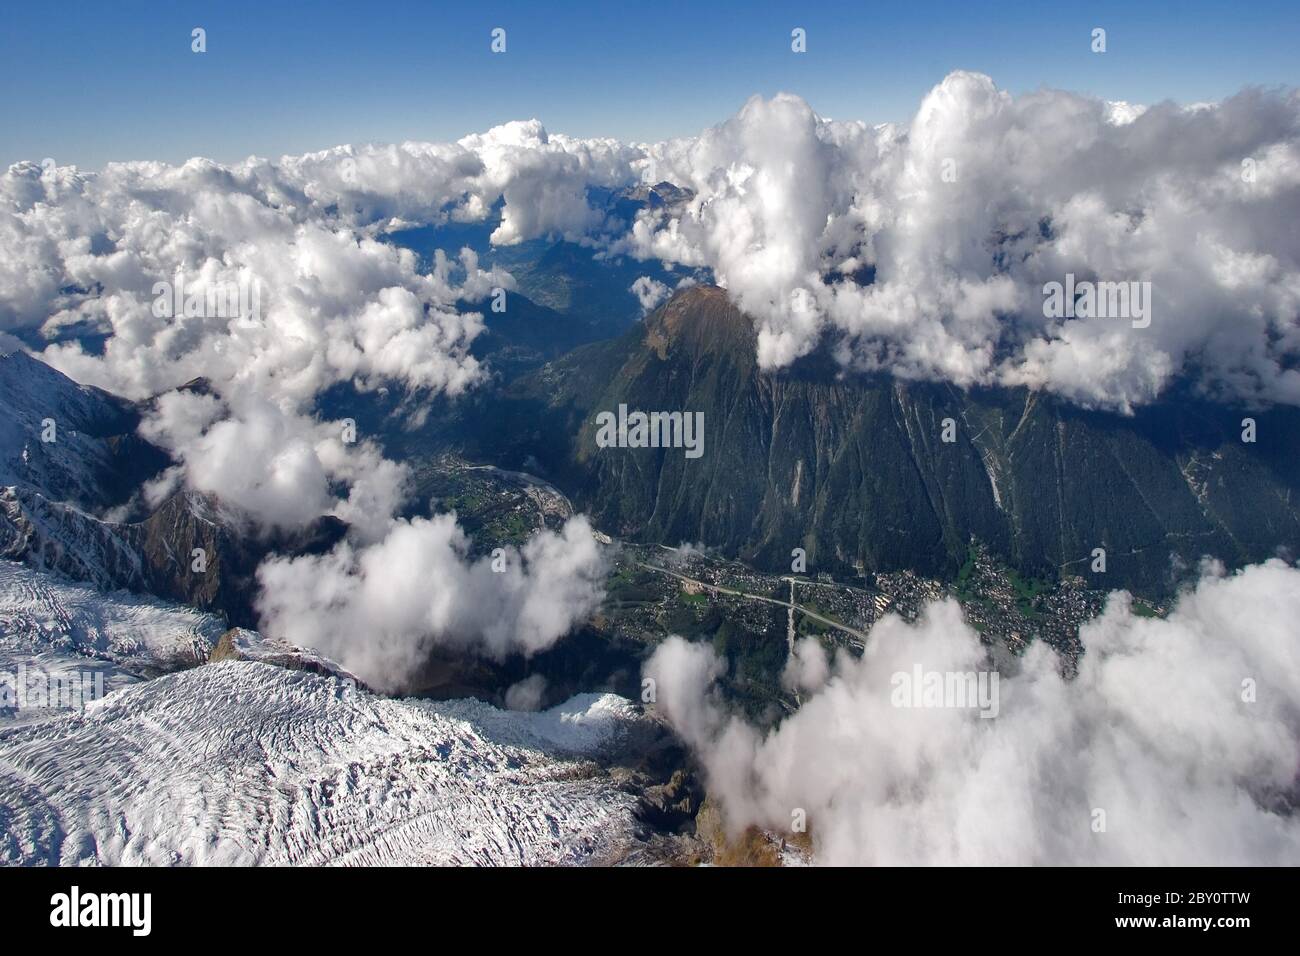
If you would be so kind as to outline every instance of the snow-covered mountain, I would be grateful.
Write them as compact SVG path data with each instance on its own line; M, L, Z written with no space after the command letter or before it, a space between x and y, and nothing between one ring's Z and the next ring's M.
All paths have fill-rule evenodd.
M89 583L103 590L125 589L139 592L148 590L147 569L143 554L119 525L101 520L71 505L53 501L28 485L0 486L0 557L23 562L34 569L56 572L72 580Z
M121 592L109 594L7 561L0 561L0 670L36 654L60 654L81 659L109 662L146 676L204 662L224 629L219 617L183 606Z
M124 589L223 613L232 624L252 624L256 569L267 554L319 553L332 547L347 530L340 519L325 516L293 530L253 529L246 516L215 498L182 488L142 516L141 485L171 463L168 455L136 434L141 412L138 406L101 390L77 384L53 368L21 351L0 357L0 556L110 591ZM204 569L194 570L195 551L204 552Z
M53 501L28 486L0 487L0 558L20 561L37 570L52 571L107 591L123 589L224 613L233 623L252 624L256 568L269 552L301 553L325 550L342 536L344 526L336 519L325 517L300 530L250 535L240 518L223 510L219 503L193 491L177 491L143 521L114 522L95 517L70 504ZM201 571L194 570L193 554L197 548L207 558Z
M33 488L51 500L74 502L83 507L96 508L120 503L129 497L141 477L162 464L161 453L133 433L139 418L132 404L95 388L77 384L56 370L21 351L8 354L0 354L0 419L0 486L17 485Z
M137 684L88 705L84 712L0 731L0 864L546 864L604 862L616 858L636 830L635 797L617 788L590 758L615 745L639 718L628 701L609 695L584 695L550 712L498 714L484 705L383 699L334 678L249 661L226 661Z
M0 696L11 704L0 708L0 864L218 864L367 863L522 864L604 862L619 858L637 833L636 796L615 785L599 763L647 728L636 707L616 696L587 694L542 713L505 712L476 701L393 700L372 695L319 655L293 654L251 632L226 633L224 661L194 666L208 657L224 626L216 616L120 592L108 594L6 561L0 561ZM12 706L16 679L89 672L102 675L106 696L72 709ZM187 670L146 679L164 669L189 665Z
M41 722L64 714L69 706L81 706L85 696L78 687L98 696L178 668L193 666L207 659L223 628L220 618L182 606L120 592L109 594L7 561L0 561L0 727ZM66 690L63 701L56 698Z

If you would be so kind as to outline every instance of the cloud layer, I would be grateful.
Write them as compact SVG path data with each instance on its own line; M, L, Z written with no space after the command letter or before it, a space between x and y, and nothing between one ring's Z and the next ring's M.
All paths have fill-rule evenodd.
M801 652L790 679L810 690L799 710L766 735L726 711L709 687L725 667L709 647L670 638L647 663L663 713L699 756L731 827L753 824L788 833L796 807L805 811L819 861L831 864L1295 864L1300 858L1300 823L1292 812L1300 789L1300 647L1293 624L1300 612L1300 569L1273 560L1229 576L1209 567L1196 590L1184 594L1166 620L1137 616L1124 592L1113 595L1103 615L1083 627L1084 656L1076 679L1064 681L1052 650L1036 643L1020 662L1020 672L1000 679L997 717L984 719L975 708L895 706L896 674L987 670L984 649L952 600L933 604L914 625L889 616L874 626L861 659L840 653L827 671L816 653Z
M759 321L759 358L767 366L784 366L831 333L846 364L967 385L1024 384L1048 389L1086 405L1123 410L1155 398L1179 373L1188 372L1208 389L1243 399L1300 404L1300 234L1292 227L1300 211L1300 93L1248 90L1221 103L1184 108L1167 102L1145 110L1054 90L1012 97L983 75L956 72L927 94L910 125L877 127L821 119L798 97L752 98L736 116L698 137L651 146L655 174L696 191L684 209L645 211L620 247L641 256L711 267L737 303ZM1043 286L1071 274L1088 281L1152 282L1153 322L1142 330L1116 319L1048 319L1043 312Z
M359 549L345 542L328 555L268 560L258 571L262 588L258 611L268 632L322 652L381 690L405 689L434 649L483 653L499 659L514 652L529 655L548 648L600 606L607 563L585 517L571 518L560 532L540 531L521 548L470 561L467 540L451 515L397 522L382 541Z
M587 205L586 190L630 178L632 150L616 143L551 137L536 121L512 123L455 143L336 149L273 161L254 159L229 167L199 159L175 167L159 163L114 164L93 175L53 164L17 163L0 178L0 329L52 339L40 356L75 380L148 402L141 433L170 452L178 464L144 490L153 505L183 485L214 496L254 528L301 526L327 513L349 522L349 542L324 558L272 562L262 569L264 625L277 635L334 653L378 686L394 686L410 674L433 642L493 654L535 651L551 644L589 611L599 584L599 548L584 520L538 537L499 574L467 558L465 541L452 517L406 523L393 520L408 493L409 471L346 421L322 421L315 404L325 390L345 382L365 392L393 383L429 394L458 395L485 380L468 347L483 328L482 315L457 308L514 284L508 273L482 269L474 252L436 253L430 271L421 271L415 254L383 241L382 231L396 223L480 220L498 208L502 218L492 240L503 245L550 233L580 239L600 230L603 215Z
M34 162L14 164L0 179L0 331L40 330L46 337L70 339L46 348L41 357L76 380L142 400L201 377L228 404L253 396L257 413L231 408L227 419L258 449L291 430L302 444L316 444L302 418L323 389L344 381L367 389L386 382L455 395L480 382L483 372L467 350L482 328L481 314L457 312L456 301L482 301L494 287L513 287L509 274L481 269L473 252L438 256L430 273L419 271L415 254L382 241L381 231L395 222L480 221L504 201L494 243L508 244L548 233L579 239L600 228L603 216L587 204L586 189L631 180L631 160L639 152L610 141L577 141L550 135L535 121L508 124L453 144L347 147L273 161L254 159L229 167L197 158L177 167L159 163L111 164L99 174ZM190 293L256 289L258 307L230 314L184 314L158 305L158 283L183 283ZM190 432L168 436L168 420L162 415L153 424L152 435L187 458L187 475L197 487L213 484L197 468L204 455L188 455ZM334 482L348 477L330 467L326 454L312 466ZM282 416L277 429L255 429L254 420L266 423L271 406ZM103 342L102 351L81 343L84 335Z
M478 300L510 277L481 270L474 255L439 259L432 274L420 274L414 256L379 240L392 224L485 220L499 210L498 245L550 234L645 258L709 267L759 326L759 358L770 367L783 366L830 336L845 364L961 384L1024 384L1049 389L1086 405L1126 410L1156 397L1180 373L1232 398L1300 404L1300 234L1300 92L1248 90L1217 105L1133 107L1053 90L1012 97L983 75L955 72L927 94L910 124L877 126L823 119L798 97L753 98L731 119L692 138L645 146L551 135L536 120L509 123L453 143L346 147L272 161L113 164L93 175L50 164L15 164L0 180L0 330L79 328L109 336L100 355L70 343L47 348L45 358L75 378L136 397L157 394L202 375L223 395L250 390L294 413L332 383L394 381L455 395L482 378L467 348L483 326L478 314L458 315L454 302ZM1144 329L1113 318L1045 317L1042 287L1069 274L1083 281L1151 282L1152 322ZM263 290L258 321L154 316L152 287L183 272L196 289L243 282ZM690 200L646 208L623 236L590 197L647 177L690 187ZM635 290L648 308L666 292L647 280Z

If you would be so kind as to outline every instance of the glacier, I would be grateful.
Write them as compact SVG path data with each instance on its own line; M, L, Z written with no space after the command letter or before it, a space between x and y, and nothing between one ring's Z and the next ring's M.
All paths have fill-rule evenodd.
M15 668L105 667L109 693L81 708L0 715L0 865L485 865L599 864L617 862L639 833L635 795L617 785L603 765L647 719L633 703L611 694L585 694L540 714L502 711L480 702L384 698L342 677L240 658L200 664L222 627L215 616L118 592L108 594L0 560L0 673Z

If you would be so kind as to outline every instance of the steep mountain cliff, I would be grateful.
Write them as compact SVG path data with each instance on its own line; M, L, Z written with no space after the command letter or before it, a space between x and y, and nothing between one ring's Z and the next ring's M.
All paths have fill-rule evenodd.
M107 590L121 589L151 595L221 613L232 625L253 626L257 567L269 553L320 553L342 539L346 526L337 519L325 516L299 531L256 534L237 516L224 511L218 503L194 492L175 493L147 518L130 524L102 521L71 506L52 501L25 487L0 488L0 556Z
M532 444L512 447L507 454L532 453L606 530L621 536L672 543L698 540L765 568L789 568L792 548L806 548L809 570L844 575L906 569L929 575L955 575L975 538L1023 573L1046 577L1079 573L1096 586L1163 592L1205 555L1236 565L1300 547L1300 415L1294 410L1253 411L1225 408L1182 393L1128 417L1089 412L1028 389L972 390L845 372L825 353L813 354L785 371L765 372L756 364L752 323L714 286L683 290L621 339L578 349L527 378L497 413L538 421ZM703 412L704 454L692 460L681 448L597 447L596 415L624 405L630 410ZM1242 442L1242 418L1255 418L1257 441ZM1093 571L1097 548L1105 549L1105 572Z

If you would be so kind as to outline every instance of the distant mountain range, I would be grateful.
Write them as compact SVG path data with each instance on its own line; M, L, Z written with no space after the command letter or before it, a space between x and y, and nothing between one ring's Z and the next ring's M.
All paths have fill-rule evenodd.
M463 248L473 249L484 267L498 266L507 270L516 282L505 313L485 312L487 331L475 344L474 353L481 357L491 356L510 370L521 357L505 348L553 358L577 345L618 336L643 315L640 301L630 289L635 281L644 276L674 287L684 278L709 279L708 269L671 271L659 262L639 261L626 256L610 256L593 247L562 239L542 238L505 246L493 246L490 237L501 224L502 202L480 223L455 223L398 229L385 236L390 242L418 253L427 268L438 249L453 255ZM688 190L663 182L620 190L588 190L588 204L602 211L608 228L614 233L625 232L641 209L670 207L691 198ZM487 310L487 304L466 304L468 308Z

